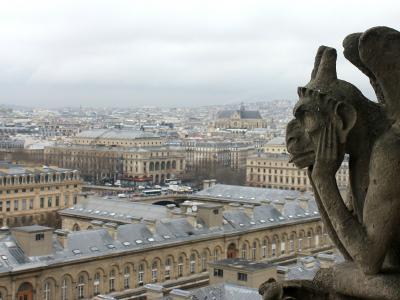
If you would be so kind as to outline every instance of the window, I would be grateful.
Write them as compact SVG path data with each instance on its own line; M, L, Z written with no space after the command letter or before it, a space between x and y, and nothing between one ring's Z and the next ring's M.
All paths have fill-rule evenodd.
M207 254L205 253L203 253L201 257L201 269L202 271L206 271L207 269Z
M78 284L78 299L83 299L84 297L84 291L85 283L85 279L83 275L81 275L80 277L79 275Z
M44 286L44 300L51 300L51 291L49 282L46 282Z
M214 277L223 277L223 271L222 269L214 268Z
M286 245L285 246L285 241L283 241L285 240L281 241L281 254L284 254L285 253L285 249Z
M190 257L190 273L195 273L195 269L196 259L195 254L192 254Z
M183 258L181 257L179 257L178 262L178 277L182 277L183 275Z
M247 274L245 273L241 273L239 272L237 277L238 281L247 281Z
M100 277L101 277L99 272L97 272L96 274L95 272L93 284L94 288L94 295L96 295L100 294Z
M246 259L247 257L247 246L248 245L244 244L242 246L242 259Z
M22 199L22 210L26 210L27 208L27 200L26 199Z
M128 289L130 286L130 267L128 266L127 265L124 269L124 289Z
M18 211L18 207L19 201L18 200L14 200L14 211Z
M68 300L68 283L66 278L64 278L62 282L61 291L61 300Z
M48 197L48 207L52 207L52 197Z
M29 205L29 209L33 209L33 205L34 199L30 199Z
M298 251L301 251L302 249L302 240L303 239L299 238L298 243Z
M35 239L37 240L35 241L44 240L44 233L37 233Z
M44 199L42 196L40 199L40 208L44 208Z
M220 260L219 259L219 253L218 248L215 248L214 251L214 261Z
M263 240L262 251L262 257L265 258L267 257L267 240L265 239Z
M164 274L165 276L165 280L169 280L170 278L171 262L171 258L167 258L166 261L165 266L165 270Z
M151 279L153 282L157 282L158 274L158 264L155 260L151 266Z
M55 204L57 208L60 204L60 197L58 196L56 196L56 204Z
M3 202L4 201L0 200L0 212L2 212L3 206Z
M252 260L256 260L256 254L257 246L257 242L254 241L253 243L252 254Z
M275 257L276 255L276 245L275 241L274 241L271 246L272 253L272 257Z
M109 292L114 292L115 290L115 271L116 270L112 269L109 274Z
M143 286L144 276L144 264L140 264L138 270L138 284L139 286Z

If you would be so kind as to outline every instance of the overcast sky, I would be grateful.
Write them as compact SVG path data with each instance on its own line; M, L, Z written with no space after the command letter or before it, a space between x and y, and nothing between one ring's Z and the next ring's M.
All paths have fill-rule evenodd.
M296 99L296 87L308 82L316 50L322 44L338 48L338 73L341 78L353 82L369 97L374 97L367 80L360 72L343 58L341 42L348 33L363 31L373 26L384 25L400 29L400 1L281 1L220 1L160 0L124 1L118 0L96 1L28 1L0 0L0 104L10 104L49 107L72 106L137 106L146 105L179 106L192 106L261 100Z

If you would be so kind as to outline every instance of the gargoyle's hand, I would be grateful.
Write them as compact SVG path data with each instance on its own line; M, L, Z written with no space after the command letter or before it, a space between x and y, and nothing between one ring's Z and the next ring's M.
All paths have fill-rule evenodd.
M338 157L339 153L338 148L339 144L335 126L334 122L330 121L322 130L319 140L318 147L316 152L316 156L315 163L312 170L312 179L316 182L320 179L326 177L334 177L340 165L338 161Z

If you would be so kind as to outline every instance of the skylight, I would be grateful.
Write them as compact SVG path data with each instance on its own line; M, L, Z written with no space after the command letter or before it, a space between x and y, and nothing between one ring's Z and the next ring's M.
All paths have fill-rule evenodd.
M75 249L71 251L74 253L72 254L76 255L81 254L81 251L79 249Z
M144 242L141 240L136 240L136 242L135 240L136 244L142 244Z
M126 241L122 243L124 246L129 246L132 244L128 241Z

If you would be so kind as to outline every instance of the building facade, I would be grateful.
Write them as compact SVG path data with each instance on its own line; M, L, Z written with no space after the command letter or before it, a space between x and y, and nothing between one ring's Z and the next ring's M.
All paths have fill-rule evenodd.
M195 169L199 167L213 165L218 165L235 169L240 169L245 167L247 157L254 153L255 147L249 142L218 141L209 141L205 140L203 141L187 141L184 145L186 152L186 158L188 170Z
M174 178L181 178L185 171L185 165L186 163L184 149L179 147L162 146L141 148L88 145L62 145L58 146L46 147L44 151L45 161L48 164L55 164L62 167L79 169L84 179L88 181L97 182L104 180L113 181L119 178L128 178L140 180L146 180L155 183L163 183L165 179Z
M242 105L239 110L226 110L218 112L216 119L213 125L214 128L233 129L245 129L264 128L267 126L266 122L262 117L259 111L251 111L245 110L244 106Z
M0 225L10 227L34 224L51 224L56 225L56 211L73 205L79 203L82 184L78 171L69 169L63 169L54 167L26 168L22 166L8 163L0 163Z
M290 158L288 154L284 153L259 153L248 158L246 168L246 185L251 186L283 189L312 191L312 187L305 168L300 170L293 164L289 160ZM348 162L346 159L336 174L337 184L340 189L344 189L348 187L349 173Z
M0 297L7 300L18 299L39 300L66 299L89 299L98 294L106 294L121 299L144 299L145 290L144 284L162 282L169 288L182 287L208 282L208 262L216 261L227 258L238 258L256 261L271 262L294 257L299 253L315 252L332 247L318 213L312 210L300 216L290 217L284 209L281 214L272 204L256 206L252 212L239 209L223 210L221 205L204 204L191 211L176 209L172 212L177 217L156 220L154 224L150 224L147 218L137 219L136 223L119 225L112 222L93 222L92 229L75 231L58 230L52 238L52 228L36 226L18 228L0 239L0 247L2 251L0 269ZM95 215L105 213L109 215L114 213L99 207L99 212L76 205L71 211ZM289 199L288 207L298 204Z

